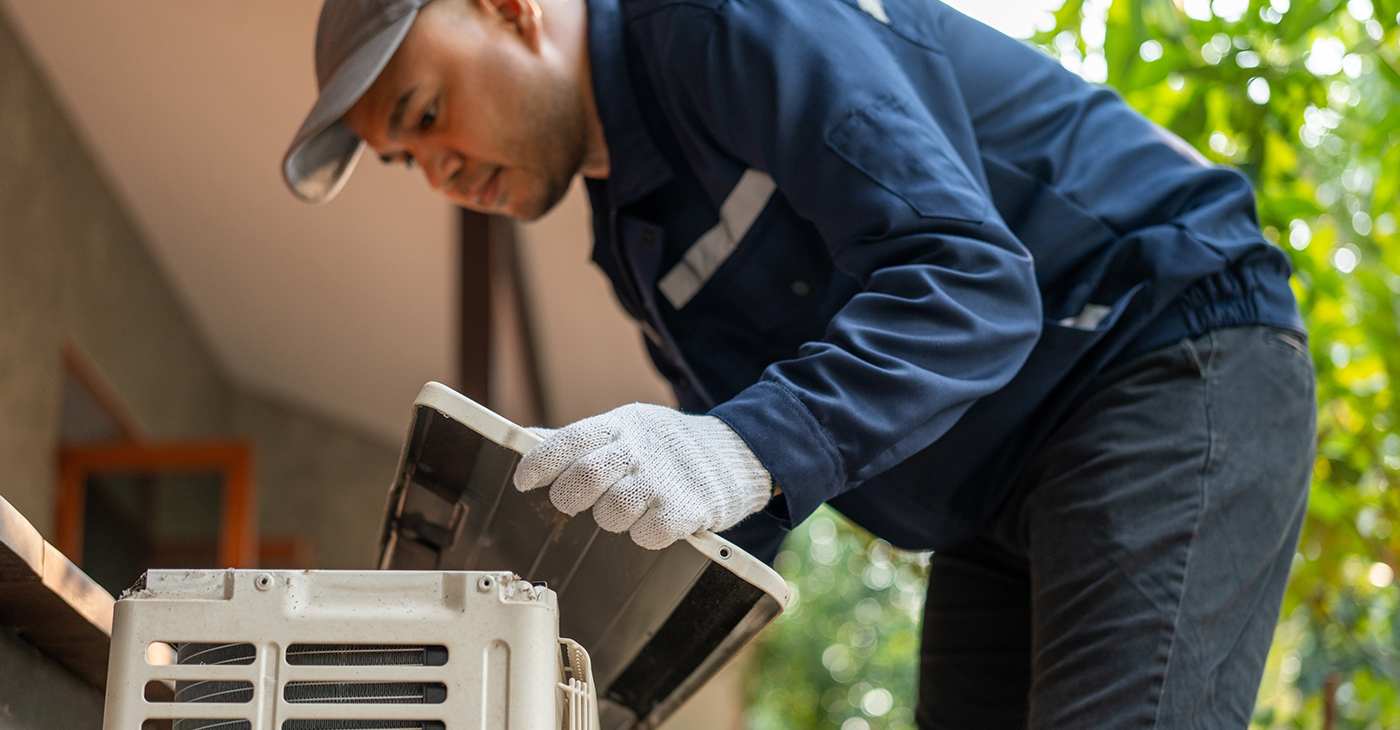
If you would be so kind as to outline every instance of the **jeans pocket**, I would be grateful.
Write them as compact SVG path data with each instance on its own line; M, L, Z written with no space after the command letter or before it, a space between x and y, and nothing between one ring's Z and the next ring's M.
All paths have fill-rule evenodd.
M1304 357L1310 359L1310 353L1307 346L1306 336L1293 330L1280 327L1265 326L1262 333L1265 343Z

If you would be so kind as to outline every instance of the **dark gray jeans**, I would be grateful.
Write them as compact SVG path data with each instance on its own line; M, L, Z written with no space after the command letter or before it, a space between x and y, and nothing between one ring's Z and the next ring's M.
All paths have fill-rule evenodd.
M1302 523L1313 464L1316 411L1312 363L1298 334L1257 325L1220 330L1134 357L1100 376L1087 398L1042 448L1009 503L986 532L968 543L933 555L923 631L918 716L919 728L1246 728L1250 719Z

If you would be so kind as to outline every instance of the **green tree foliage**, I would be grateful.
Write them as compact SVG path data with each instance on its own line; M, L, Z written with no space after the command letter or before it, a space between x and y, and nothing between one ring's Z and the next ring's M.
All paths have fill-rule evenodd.
M1391 486L1400 470L1400 441L1390 383L1400 369L1400 342L1395 317L1400 291L1400 246L1396 218L1400 213L1400 42L1397 38L1398 0L1185 0L1179 5L1167 0L1068 1L1056 14L1054 26L1033 39L1087 75L1117 88L1134 107L1194 145L1215 162L1236 165L1252 178L1258 192L1260 218L1267 234L1290 253L1296 272L1294 287L1310 331L1319 378L1319 451L1308 519L1255 718L1258 727L1320 727L1327 703L1336 706L1335 727L1400 727L1400 615L1396 611L1394 522L1400 518L1400 500Z
M1295 267L1294 287L1308 325L1319 378L1319 450L1307 521L1256 710L1256 728L1400 728L1400 600L1394 580L1400 557L1400 430L1390 384L1400 373L1400 232L1400 57L1399 0L1067 0L1031 41L1086 78L1115 87L1132 106L1192 144L1214 162L1236 166L1255 182L1264 233L1289 253ZM750 684L752 729L848 726L845 730L908 727L913 699L918 617L916 588L862 582L877 556L908 576L922 574L918 558L893 551L828 512L792 534L779 567L801 596L795 609L763 638ZM884 714L867 712L861 701L876 688L890 691L893 703ZM874 600L881 609L876 623L861 623L861 607ZM873 630L874 649L855 642L868 636L861 627ZM828 537L840 552L833 558L824 546Z
M749 730L783 730L789 728L819 728L912 730L919 631L927 580L927 557L895 550L851 524L832 509L823 507L788 537L774 565L789 584L792 598L787 612L768 630L757 647L754 669L749 682Z

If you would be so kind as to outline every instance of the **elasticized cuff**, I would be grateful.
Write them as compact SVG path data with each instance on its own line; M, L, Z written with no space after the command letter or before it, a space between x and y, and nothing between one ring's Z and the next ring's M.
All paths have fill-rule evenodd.
M709 414L721 419L742 438L783 491L765 511L787 528L802 521L824 502L842 491L846 478L843 460L812 414L796 396L783 387L770 382L760 382L744 390L734 398L716 407Z

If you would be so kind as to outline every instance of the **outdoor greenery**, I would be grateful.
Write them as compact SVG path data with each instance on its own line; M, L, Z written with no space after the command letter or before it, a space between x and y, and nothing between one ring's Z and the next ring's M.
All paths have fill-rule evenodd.
M1117 88L1134 107L1191 143L1213 161L1236 166L1254 180L1264 232L1290 254L1296 270L1294 286L1307 322L1319 380L1319 447L1309 513L1255 715L1255 728L1400 728L1400 594L1394 581L1400 545L1400 430L1390 384L1400 373L1400 232L1400 57L1399 0L1067 0L1031 40L1087 79ZM900 554L826 510L792 534L777 567L795 588L796 605L759 644L749 687L751 729L838 727L848 730L911 728L923 573L919 556Z
M788 611L764 634L757 647L748 690L749 730L784 730L790 728L834 728L861 730L882 727L891 730L912 730L919 635L927 578L927 561L924 556L895 550L851 524L831 508L823 507L789 536L774 565L790 585L792 597Z

